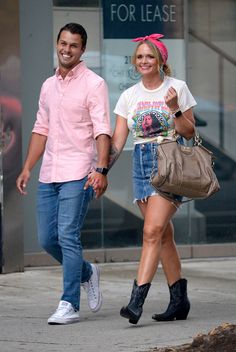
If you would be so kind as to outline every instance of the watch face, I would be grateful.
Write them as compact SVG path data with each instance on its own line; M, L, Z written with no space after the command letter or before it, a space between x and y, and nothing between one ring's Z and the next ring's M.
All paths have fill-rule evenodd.
M176 116L177 118L182 115L182 112L181 111L177 111L175 114L175 118Z
M104 175L107 175L109 169L107 168L96 168L96 172L98 172Z

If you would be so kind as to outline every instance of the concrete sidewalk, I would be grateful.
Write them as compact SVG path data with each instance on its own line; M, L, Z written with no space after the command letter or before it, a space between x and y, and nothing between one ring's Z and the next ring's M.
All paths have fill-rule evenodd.
M101 285L103 292L104 302L101 311L95 314L90 312L87 306L86 294L82 291L81 312L81 319L80 323L64 326L47 326L47 319L57 306L61 292L61 268L57 267L43 268L31 268L22 273L0 275L0 352L75 352L93 352L97 351L120 352L147 351L151 348L177 345L190 342L199 333L206 333L223 322L236 323L236 258L219 258L206 260L183 260L183 272L188 281L188 289L191 302L191 309L189 317L186 321L159 323L151 320L152 312L161 312L166 308L169 297L168 289L161 268L154 280L144 307L144 312L137 326L129 324L127 320L120 317L119 312L121 306L128 303L133 280L136 274L137 263L122 263L100 264L101 272Z

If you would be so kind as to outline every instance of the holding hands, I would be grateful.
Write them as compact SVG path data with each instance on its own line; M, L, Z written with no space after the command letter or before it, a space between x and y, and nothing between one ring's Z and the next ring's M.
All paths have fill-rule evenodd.
M88 175L88 179L84 187L84 189L86 189L90 186L94 188L93 189L96 195L95 198L98 198L104 194L106 190L108 185L107 176L95 171L93 171Z

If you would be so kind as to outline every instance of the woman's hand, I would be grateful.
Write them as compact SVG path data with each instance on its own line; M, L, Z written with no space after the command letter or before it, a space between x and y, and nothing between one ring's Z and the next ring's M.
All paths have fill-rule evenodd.
M167 92L165 96L164 97L165 102L168 107L169 108L171 112L175 112L179 110L178 100L178 96L176 90L172 87L170 87Z
M191 108L186 111L182 113L180 117L174 119L175 127L176 132L188 140L192 138L195 132L195 121L192 109ZM174 114L181 109L180 108L178 104L178 96L176 90L172 87L170 87L164 97L165 102L168 107L172 113L173 114Z

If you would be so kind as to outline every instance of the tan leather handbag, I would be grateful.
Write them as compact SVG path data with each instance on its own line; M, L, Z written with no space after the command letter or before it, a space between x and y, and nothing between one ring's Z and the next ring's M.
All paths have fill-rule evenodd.
M158 170L157 173L151 176L151 183L156 190L161 194L166 197L173 200L172 194L178 195L192 199L204 199L209 197L221 189L216 176L213 170L214 160L213 153L203 146L200 137L195 130L195 139L194 144L192 147L181 145L175 141L165 140L158 145L157 152L157 165Z

